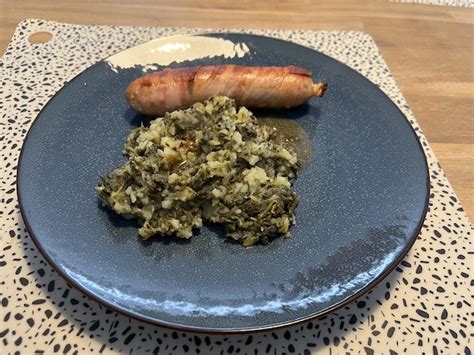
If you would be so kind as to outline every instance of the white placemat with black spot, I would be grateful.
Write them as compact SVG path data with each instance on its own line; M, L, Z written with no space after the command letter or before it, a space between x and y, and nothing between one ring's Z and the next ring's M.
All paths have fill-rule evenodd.
M118 51L158 37L177 34L206 32L202 29L117 27L72 25L40 20L26 20L19 25L0 63L0 186L2 193L0 205L0 343L1 353L77 353L120 352L174 354L188 353L193 354L277 354L286 353L309 354L315 352L385 354L410 353L471 353L472 340L472 287L474 283L469 259L472 248L470 237L472 227L465 213L371 37L367 33L353 31L325 32L277 30L251 30L241 31L286 39L321 51L347 64L381 87L407 116L420 138L429 162L432 190L429 212L422 231L410 252L393 273L366 295L325 318L275 331L244 335L203 335L168 330L132 319L109 310L69 286L48 264L36 248L26 230L19 213L15 185L17 161L24 136L39 111L63 84L94 63ZM49 43L33 45L27 41L28 35L38 31L49 31L54 37Z
M472 0L387 0L390 2L411 3L415 4L430 5L446 6L459 7L474 8L474 1Z

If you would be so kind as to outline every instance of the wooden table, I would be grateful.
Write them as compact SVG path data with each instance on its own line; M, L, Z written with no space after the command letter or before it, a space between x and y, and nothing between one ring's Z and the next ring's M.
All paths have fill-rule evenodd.
M4 52L18 22L27 18L39 18L72 23L91 24L200 27L309 29L314 30L362 30L368 32L374 39L433 148L440 162L469 215L474 217L474 114L474 75L473 36L474 10L450 7L419 5L370 0L347 0L318 2L306 0L259 0L222 1L214 0L140 0L134 1L112 0L107 1L79 0L72 2L59 2L52 0L0 0L0 53Z

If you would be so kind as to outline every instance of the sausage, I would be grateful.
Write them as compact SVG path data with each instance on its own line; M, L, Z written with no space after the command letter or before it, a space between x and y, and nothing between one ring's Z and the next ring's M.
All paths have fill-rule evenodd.
M235 99L238 105L257 108L288 108L297 106L304 103L312 96L322 96L327 88L327 84L312 82L311 72L303 68L294 66L280 67L253 67L234 65L216 65L214 66L202 66L174 69L167 69L149 74L134 80L128 87L126 94L130 106L136 111L143 114L156 116L179 109L187 108L197 102L203 101L212 96L221 95Z

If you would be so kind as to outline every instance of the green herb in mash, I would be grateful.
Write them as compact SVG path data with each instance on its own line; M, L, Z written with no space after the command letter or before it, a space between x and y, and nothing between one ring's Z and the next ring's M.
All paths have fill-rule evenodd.
M244 107L236 107L234 100L218 95L202 103L198 103L186 110L172 112L151 122L150 126L136 128L129 135L124 151L128 158L126 163L100 179L97 189L98 196L105 205L122 215L135 217L143 223L138 233L146 239L156 234L165 235L175 234L179 238L191 238L193 229L201 227L204 221L225 224L226 235L248 246L258 242L266 244L271 236L289 236L289 228L294 222L293 212L298 203L298 198L290 185L295 178L298 166L296 154L292 149L280 142L274 129L259 124L251 112Z

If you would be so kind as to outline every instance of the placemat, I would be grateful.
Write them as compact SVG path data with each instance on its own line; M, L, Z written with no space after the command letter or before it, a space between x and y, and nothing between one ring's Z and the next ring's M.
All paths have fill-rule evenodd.
M4 353L105 353L128 352L132 353L195 354L281 354L286 353L309 354L313 352L338 353L394 354L406 352L451 353L470 353L472 330L472 287L474 283L469 260L472 249L470 237L471 225L465 213L371 37L365 33L353 31L329 32L276 30L231 30L282 38L319 50L347 64L381 87L408 117L423 145L429 164L431 183L430 207L422 231L412 249L394 272L376 287L356 301L321 319L274 331L236 335L208 335L169 330L134 320L107 309L69 286L48 264L36 248L25 228L18 210L15 183L17 161L24 136L35 117L51 96L66 82L95 62L116 52L157 37L187 33L218 32L206 29L121 27L72 25L33 19L20 22L0 64L1 200L0 279L0 341ZM53 33L53 40L45 44L29 44L27 37L38 30Z
M474 8L474 1L472 0L387 0L390 2L411 3L415 4L430 5L446 6L459 7Z

